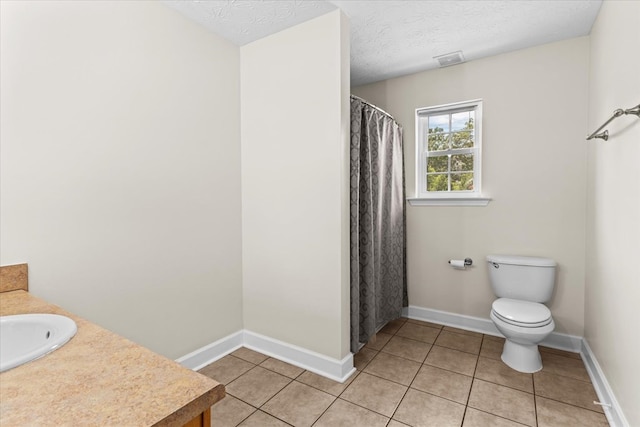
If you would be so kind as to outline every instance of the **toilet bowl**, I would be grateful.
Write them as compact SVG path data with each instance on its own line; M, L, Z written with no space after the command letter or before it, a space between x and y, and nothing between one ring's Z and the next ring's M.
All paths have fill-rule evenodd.
M504 298L500 298L494 301L490 315L491 320L506 339L501 358L505 364L518 371L528 373L536 372L542 369L542 360L537 345L546 338L555 328L555 324L548 308L542 304Z
M498 255L489 255L487 259L491 285L498 299L493 302L490 317L496 327L506 338L501 358L505 364L518 371L526 373L532 373L543 369L538 346L556 327L550 311L543 303L550 299L555 285L555 261L546 258Z

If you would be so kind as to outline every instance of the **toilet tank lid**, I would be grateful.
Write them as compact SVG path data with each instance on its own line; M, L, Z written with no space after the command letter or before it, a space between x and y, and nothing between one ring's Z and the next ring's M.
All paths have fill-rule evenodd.
M501 255L488 255L486 258L488 262L492 263L514 265L532 266L545 267L555 267L557 263L553 260L548 258L525 256Z

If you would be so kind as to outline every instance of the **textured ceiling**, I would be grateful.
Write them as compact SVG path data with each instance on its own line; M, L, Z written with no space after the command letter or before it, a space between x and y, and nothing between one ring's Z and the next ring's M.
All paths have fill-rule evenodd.
M337 9L336 6L326 1L308 0L167 0L162 2L177 10L221 36L240 46Z
M351 28L351 85L356 86L438 67L438 62L433 57L461 50L467 61L533 46L589 34L602 0L443 0L328 0L167 0L163 2L237 45L245 44L339 8L349 17Z

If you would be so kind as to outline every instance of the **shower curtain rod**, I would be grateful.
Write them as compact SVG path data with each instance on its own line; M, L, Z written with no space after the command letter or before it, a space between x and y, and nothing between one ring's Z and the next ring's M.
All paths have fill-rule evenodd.
M379 111L383 113L395 121L395 118L390 114L379 107L367 101L362 98L352 94L350 96L353 98L355 98L366 104Z
M613 114L608 120L589 136L585 140L590 140L594 138L599 138L607 141L609 137L608 130L606 130L602 133L598 133L612 121L618 117L623 115L634 114L640 118L640 103L638 105L632 108L624 110L622 109L616 109Z

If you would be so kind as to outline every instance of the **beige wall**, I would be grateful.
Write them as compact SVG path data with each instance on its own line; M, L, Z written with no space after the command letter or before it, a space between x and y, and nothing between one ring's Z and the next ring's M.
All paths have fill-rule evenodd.
M408 197L414 195L414 116L416 108L483 98L483 192L494 200L486 207L407 207L407 234L409 303L413 306L429 308L488 319L491 303L495 299L488 280L485 258L487 254L512 254L544 256L555 259L559 264L556 291L550 305L559 332L583 336L586 169L586 114L588 79L588 38L584 37L492 57L447 68L428 71L355 88L353 92L391 113L404 127L406 177ZM454 270L447 265L447 259L472 257L475 266L465 271Z
M239 49L164 6L153 2L1 2L1 183L0 264L29 262L31 292L170 357L176 358L242 328L239 109Z
M345 223L348 230L348 213L344 208L346 162L348 158L348 125L344 124L348 113L348 53L343 52L349 37L345 18L336 11L241 47L243 270L244 326L248 330L341 360L348 354L348 299L348 244L344 238Z
M640 343L637 339L640 322L640 278L638 267L640 253L640 120L634 116L622 116L608 126L610 141L595 140L588 143L588 202L585 325L585 337L596 357L630 425L640 425L640 370L637 365L640 358ZM608 119L616 108L628 108L640 104L640 2L604 1L591 34L590 91L589 108L589 132L593 131Z

